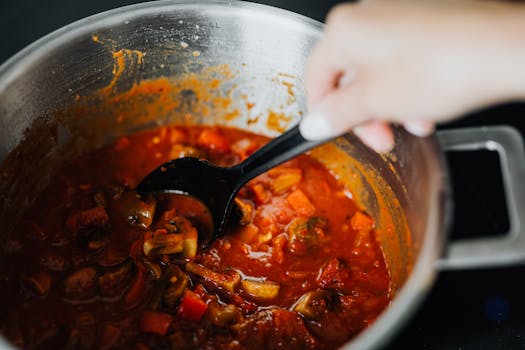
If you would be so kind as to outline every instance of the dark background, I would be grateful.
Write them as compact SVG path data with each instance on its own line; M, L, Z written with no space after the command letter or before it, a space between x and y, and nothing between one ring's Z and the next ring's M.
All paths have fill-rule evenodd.
M492 350L525 349L525 291L522 285L525 274L525 264L516 267L461 271L448 271L440 273L433 289L415 315L386 349L483 349ZM504 233L509 228L505 212L497 155L490 152L466 153L455 153L447 155L451 169L456 204L455 221L450 240L475 236L485 236ZM0 0L0 64L25 46L55 29L84 17L106 10L138 2L131 0ZM499 106L470 115L454 123L440 126L440 129L468 126L506 124L515 126L523 135L525 131L525 104L516 103ZM330 8L340 1L330 0L266 0L257 2L287 9L322 21Z

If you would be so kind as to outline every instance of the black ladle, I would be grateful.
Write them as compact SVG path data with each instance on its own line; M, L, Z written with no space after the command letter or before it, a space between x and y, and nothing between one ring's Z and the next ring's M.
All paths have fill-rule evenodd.
M211 237L199 237L200 243L206 243L221 235L230 214L234 198L242 186L258 175L327 141L308 141L300 135L299 127L295 126L278 137L273 139L242 162L229 168L219 167L201 159L190 157L179 158L165 163L146 176L137 187L137 192L142 194L163 192L185 194L195 197L204 203L210 211L213 222L213 233Z

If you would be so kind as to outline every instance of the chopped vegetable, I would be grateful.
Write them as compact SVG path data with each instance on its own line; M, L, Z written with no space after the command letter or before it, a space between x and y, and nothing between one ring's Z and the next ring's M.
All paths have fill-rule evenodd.
M302 295L292 308L292 310L297 312L309 319L314 320L319 320L322 316L328 312L333 309L336 296L333 292L323 289L318 289L313 291L310 291Z
M124 298L125 305L129 307L133 307L137 305L145 294L146 290L147 273L146 268L141 265L137 265L137 274Z
M107 213L105 207L98 206L93 208L76 213L69 217L66 222L66 226L70 232L78 232L81 228L92 227L103 227L108 223L109 219L108 213Z
M179 144L174 144L171 148L169 152L169 157L170 159L174 159L186 157L202 158L204 154L203 153L203 152L193 147Z
M128 191L123 193L120 199L113 203L116 212L120 214L127 222L133 226L137 226L145 228L149 228L153 222L156 206L156 200L151 196L149 196L145 199L134 191Z
M162 215L168 222L163 227L170 233L187 233L195 230L195 228L191 222L187 219L183 217L179 216L173 216L168 218L170 212L166 212ZM174 212L171 214L174 215Z
M102 331L100 339L100 349L108 349L113 348L116 346L119 339L121 335L121 330L116 326L110 324L106 324L102 330Z
M308 253L313 248L320 245L324 236L324 232L323 229L326 224L326 220L316 217L306 218L302 217L298 217L293 219L287 227L286 231L288 235L289 241L288 247L291 252L299 255Z
M73 273L64 280L63 287L64 295L67 299L76 300L83 300L88 299L94 297L97 293L97 273L94 267L87 267L78 270Z
M191 273L199 276L205 280L203 281L213 284L217 288L222 289L232 294L240 282L240 276L237 272L233 271L228 271L228 273L218 273L211 270L199 264L190 262L186 264L186 270Z
M160 279L163 273L161 266L157 263L148 259L142 259L143 264L146 266L155 279Z
M108 271L101 275L98 279L98 283L100 292L102 296L107 297L114 297L121 294L128 283L131 279L132 269L132 265L131 260L121 266Z
M108 244L109 243L107 239L105 238L99 238L97 239L89 240L87 244L87 249L90 251L97 251L102 249L106 247Z
M44 272L37 272L37 273L21 278L25 286L39 296L43 296L47 294L51 287L51 277L48 273Z
M237 306L229 304L224 306L219 304L216 302L212 302L208 304L208 308L207 317L212 324L218 327L225 327L235 322L240 318L241 314L239 309Z
M238 197L235 197L234 202L233 213L238 220L239 224L242 226L247 226L252 222L254 214L254 207L252 201L244 200Z
M248 138L244 138L239 140L232 144L231 148L232 152L236 154L243 160L251 154L259 147L257 143L252 140Z
M153 256L157 255L181 253L183 258L191 258L195 256L198 246L197 241L198 239L196 231L192 231L185 234L171 234L159 235L150 238L145 241L143 247L144 254L147 256Z
M288 169L291 171L282 174L277 177L274 181L272 185L273 185L273 192L276 194L284 193L300 182L302 178L302 174L300 169Z
M164 292L163 297L163 301L166 306L173 309L182 296L189 282L189 277L177 266L172 265L166 269L164 278L166 278L167 286Z
M166 229L157 230L155 234L146 239L143 245L143 251L146 256L153 256L167 254L172 254L181 253L183 258L193 258L196 254L198 247L198 236L197 231L188 219L181 217L176 217L172 219L165 225ZM166 233L168 232L181 232L179 233Z
M372 218L366 214L360 211L357 211L352 217L350 221L351 226L355 230L362 230L369 231L373 229L374 227L374 222Z
M315 213L316 209L306 195L299 189L297 189L287 196L286 200L289 205L296 211L298 215L305 216L311 216Z
M106 208L107 206L107 202L106 197L103 191L98 191L94 194L93 198L95 202L97 205L98 206Z
M159 335L165 335L173 321L173 317L168 313L146 310L141 312L139 324L140 324L140 329L142 332L158 334Z
M266 190L262 184L258 183L250 187L253 193L256 204L261 204L265 203L269 200L270 196L270 192Z
M48 237L48 235L40 225L35 222L30 220L26 220L24 223L24 229L28 231L27 232L29 237L34 238L41 240L46 240Z
M199 322L202 318L207 309L207 305L197 294L190 290L186 289L183 296L181 303L179 307L178 314L182 318L192 322Z
M241 283L241 288L253 299L259 301L269 301L275 299L279 293L280 287L281 286L277 283L269 281L260 282L262 281L244 280Z
M285 247L288 242L288 238L287 238L286 234L281 234L273 238L272 243L272 256L275 261L280 264L284 263L285 253Z
M345 291L346 287L345 283L350 279L350 273L345 263L342 259L332 258L326 263L322 267L317 278L317 282L321 287L326 288L333 288Z
M224 137L220 131L213 129L204 129L200 134L198 138L197 142L200 146L224 153L230 152L230 144L228 140Z
M258 234L260 230L257 226L253 224L248 225L240 228L238 231L237 237L242 241L246 243L249 243L253 241L253 240Z
M164 235L159 235L150 238L145 241L143 245L143 251L146 256L152 256L166 254L170 254L181 253L183 250L183 242L185 238L185 234L166 234Z

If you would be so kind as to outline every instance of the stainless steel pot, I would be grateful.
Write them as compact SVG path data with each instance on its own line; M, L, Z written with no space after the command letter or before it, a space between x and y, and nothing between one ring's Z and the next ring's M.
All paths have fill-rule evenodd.
M218 122L275 135L275 128L268 128L271 113L283 115L287 126L297 121L305 106L301 77L305 60L312 46L321 34L322 24L308 18L279 9L243 2L221 1L184 1L161 1L131 6L96 15L67 26L41 39L23 50L0 67L0 162L9 163L9 153L16 149L23 165L17 168L17 178L7 185L5 178L0 179L0 221L5 223L12 213L9 208L27 203L33 190L38 191L52 173L34 175L32 170L46 164L60 164L76 154L112 141L120 135L162 124L180 121L182 111L161 110L155 119L140 118L140 111L127 111L137 116L117 128L117 112L108 110L91 117L106 120L111 127L86 129L86 120L73 120L71 116L60 112L87 96L104 91L113 94L126 91L138 82L165 76L176 82L179 76L194 74L204 79L213 79L220 74L227 81L211 93L213 98L228 96L232 102L221 110L193 111L194 122ZM356 173L361 190L360 202L379 222L380 237L394 282L395 296L391 304L371 326L344 346L350 349L372 349L385 345L411 315L430 288L439 269L509 264L522 260L525 255L525 240L521 214L525 206L525 188L518 183L525 178L525 159L521 136L508 126L447 131L426 139L416 138L396 128L397 147L390 155L381 156L367 149L350 134L340 138L333 145L313 153L331 167L329 160L334 152L344 152L348 160L345 166L333 167L352 188ZM448 244L445 251L447 229L451 220L451 196L442 149L483 149L498 150L501 160L511 227L508 236ZM233 110L242 111L239 118L218 118ZM207 70L226 64L227 70ZM387 223L393 224L393 231L385 230ZM248 111L246 101L256 103ZM0 339L0 348L9 346Z

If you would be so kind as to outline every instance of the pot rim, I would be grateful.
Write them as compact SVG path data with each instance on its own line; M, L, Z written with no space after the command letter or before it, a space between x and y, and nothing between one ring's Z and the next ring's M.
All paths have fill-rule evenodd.
M442 252L451 221L452 205L451 190L446 163L435 136L419 141L426 147L421 147L425 155L424 160L429 164L429 168L439 170L430 174L431 187L435 189L428 197L430 211L425 232L425 237L418 257L416 257L412 271L389 305L372 324L342 347L348 349L369 349L385 346L406 322L418 307L432 286L438 271L436 264ZM316 20L290 11L266 5L236 0L161 0L120 7L93 15L66 25L44 36L23 49L0 65L0 94L8 88L26 69L57 49L63 44L81 36L89 35L103 26L111 26L146 14L158 14L167 10L209 8L214 7L243 9L287 19L293 24L301 26L303 30L310 30L312 37L320 38L324 25ZM4 348L4 339L0 337L0 348Z
M161 0L157 1L145 2L112 9L78 20L57 29L36 40L6 60L0 67L0 93L22 72L22 68L32 64L42 57L51 52L62 44L82 35L90 34L102 25L106 26L123 22L137 16L154 13L161 13L163 9L177 9L206 7L231 8L262 11L269 15L273 14L291 21L307 29L311 29L313 35L320 35L324 25L318 21L294 12L272 6L237 0Z

